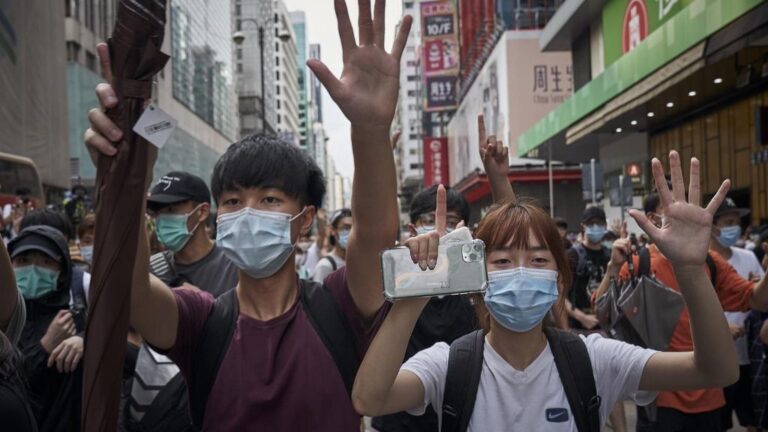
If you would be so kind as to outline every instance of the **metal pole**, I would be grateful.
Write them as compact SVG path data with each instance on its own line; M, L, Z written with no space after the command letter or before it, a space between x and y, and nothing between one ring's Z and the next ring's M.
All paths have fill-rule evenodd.
M262 133L266 132L267 128L265 109L265 88L264 65L264 31L263 27L259 26L258 31L259 36L260 58L260 65L261 73L260 77L261 85L261 111Z
M625 214L624 193L623 186L624 176L623 174L619 176L619 194L621 203L621 220L622 224L624 223L625 219Z
M592 205L595 206L597 205L596 196L596 191L595 168L595 160L593 157L590 162L591 174L591 189Z
M548 169L549 191L550 215L553 219L555 215L554 212L554 191L553 178L552 155L552 144L550 140L548 147Z

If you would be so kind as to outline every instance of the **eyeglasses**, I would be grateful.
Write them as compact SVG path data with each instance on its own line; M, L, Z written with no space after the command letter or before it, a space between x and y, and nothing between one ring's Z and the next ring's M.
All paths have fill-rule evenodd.
M435 226L435 212L421 214L418 219L422 225L431 226ZM448 214L450 215L446 215L446 228L455 229L457 225L461 222L461 218L455 216Z

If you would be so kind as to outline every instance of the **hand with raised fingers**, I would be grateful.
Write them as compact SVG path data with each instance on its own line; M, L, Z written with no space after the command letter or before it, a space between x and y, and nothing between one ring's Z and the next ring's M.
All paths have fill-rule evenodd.
M639 210L630 210L630 214L650 237L658 248L673 264L683 266L699 266L704 264L708 252L712 227L713 215L725 198L731 181L725 180L706 208L701 208L700 171L700 164L697 158L691 158L690 181L687 198L680 157L676 151L671 151L669 157L672 185L672 191L668 187L661 162L655 157L652 162L652 170L662 206L663 224L659 229Z
M509 148L505 146L501 140L497 140L495 135L487 136L483 113L479 114L477 119L478 123L478 128L479 150L481 159L484 165L485 170L488 175L497 175L506 177L509 171Z
M343 56L344 66L340 78L336 78L330 70L320 60L311 60L307 63L353 126L384 130L388 132L395 112L399 91L400 59L406 43L412 20L410 16L403 17L391 53L387 53L384 46L385 34L385 0L376 0L372 19L371 14L371 0L358 0L359 12L358 26L360 43L356 42L345 0L335 0L335 8Z
M419 265L422 270L433 270L437 264L439 240L443 235L447 234L446 221L447 194L443 185L439 185L437 193L437 198L435 214L435 230L424 234L413 237L405 242L405 246L409 248L413 262Z

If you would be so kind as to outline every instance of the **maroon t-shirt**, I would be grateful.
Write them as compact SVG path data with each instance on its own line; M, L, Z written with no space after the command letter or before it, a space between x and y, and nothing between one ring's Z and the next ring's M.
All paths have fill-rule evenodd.
M342 378L330 354L312 325L297 297L296 303L283 315L268 321L259 321L244 315L239 315L231 343L221 365L207 402L204 419L204 430L217 431L238 431L252 430L275 431L359 431L360 419L353 407ZM214 303L213 297L209 293L186 290L174 290L179 311L177 339L168 355L179 367L186 378L190 377L193 353L205 347L197 347L207 317ZM362 357L384 316L384 307L370 326L365 324L347 288L346 270L342 268L325 279L325 288L329 290L346 318L357 339L355 343L360 347Z

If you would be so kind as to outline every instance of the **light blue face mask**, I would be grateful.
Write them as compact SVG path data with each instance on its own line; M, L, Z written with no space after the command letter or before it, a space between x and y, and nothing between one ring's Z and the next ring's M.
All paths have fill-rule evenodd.
M52 292L56 289L60 272L35 265L19 267L14 269L17 286L22 295L26 299L38 299Z
M301 216L306 210L293 217L289 214L277 212L262 211L247 207L235 212L222 215L218 219L218 223L216 243L222 249L224 253L238 268L254 278L261 279L272 276L284 266L294 249L294 244L291 239L291 222Z
M80 251L81 255L87 264L91 265L92 264L93 256L93 246L80 246Z
M485 295L485 303L490 313L497 322L508 330L520 333L529 331L541 322L558 298L557 284L558 272L553 270L537 269L518 267L510 270L495 271L489 272L489 285Z
M339 245L342 249L346 250L348 245L350 230L345 230L343 231L339 231L338 234L338 239Z
M201 206L197 206L192 212L185 214L161 214L157 216L156 233L159 241L170 250L173 252L177 252L183 249L192 236L193 233L199 224L190 232L187 225L189 217L197 211Z
M595 224L587 226L585 230L585 234L587 238L591 243L595 244L599 244L605 236L607 232L607 228L602 225Z
M742 233L741 227L737 225L738 226L732 226L720 228L720 235L718 238L719 243L723 246L729 248L735 245L741 237Z
M416 227L416 231L418 235L422 235L427 234L435 230L435 226L431 225L426 226ZM454 231L456 229L452 228L446 228L446 233L450 233Z

